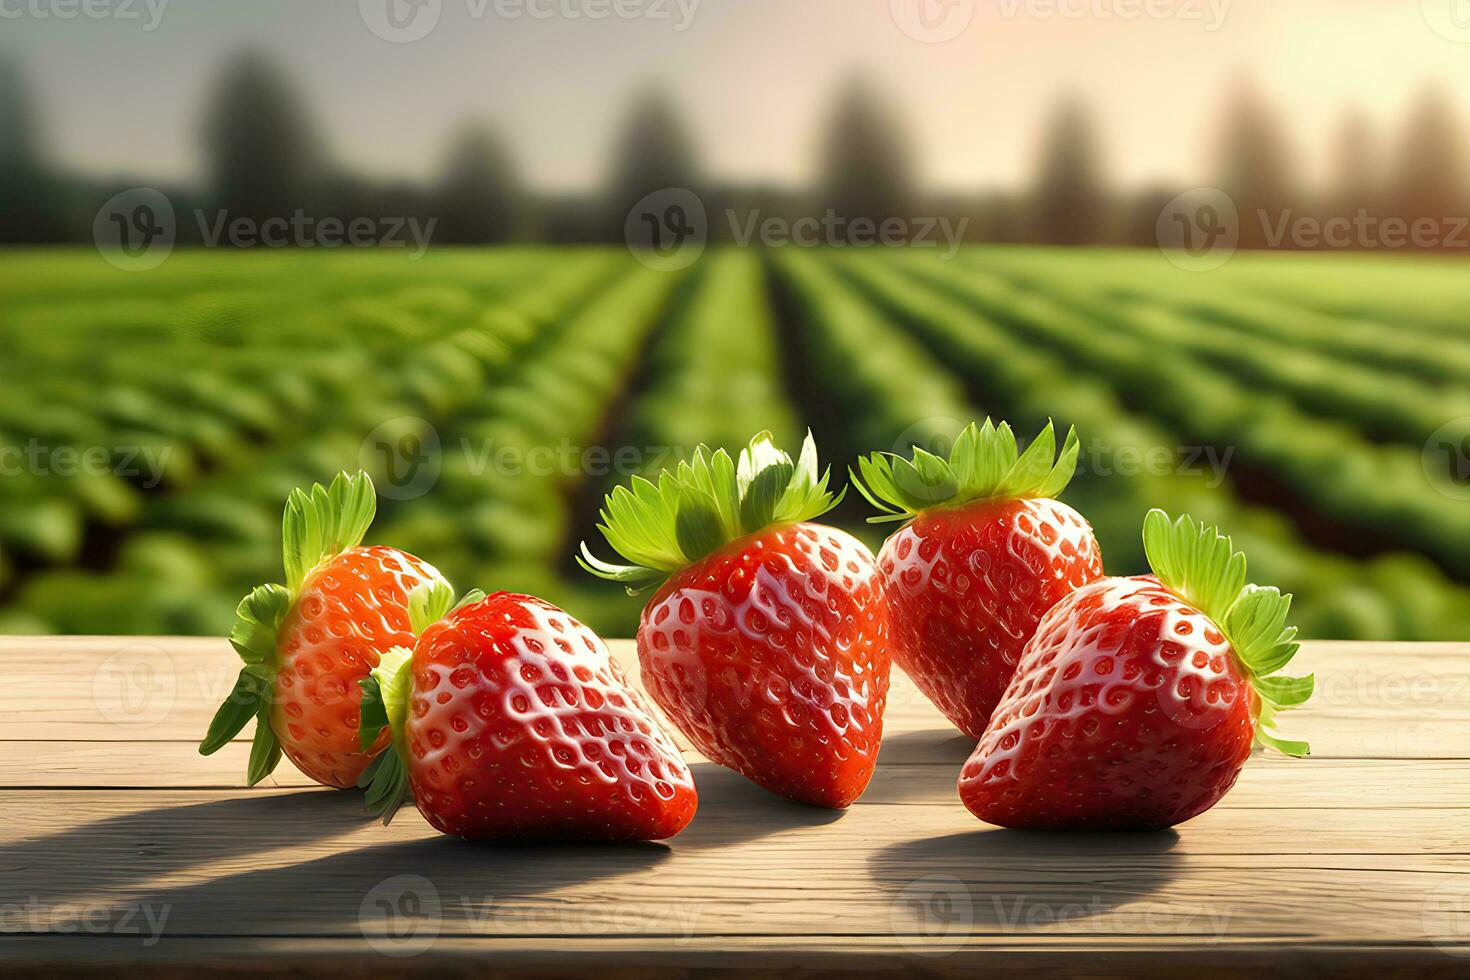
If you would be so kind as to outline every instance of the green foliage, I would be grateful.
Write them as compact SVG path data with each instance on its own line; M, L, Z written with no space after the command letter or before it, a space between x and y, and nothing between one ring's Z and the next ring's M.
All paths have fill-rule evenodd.
M1470 634L1470 591L1423 558L1399 553L1359 561L1308 545L1285 515L1239 499L1231 479L1239 457L1255 458L1244 437L1270 432L1272 447L1296 445L1291 412L1245 388L1233 398L1258 401L1261 423L1233 430L1179 431L1166 415L1141 413L1133 405L1153 398L1159 386L1179 385L1175 404L1191 407L1187 420L1209 419L1215 408L1205 392L1191 389L1189 375L1154 382L1137 376L1136 361L1169 361L1170 349L1158 344L1146 347L1063 311L1043 295L1005 284L995 276L994 267L1058 265L1088 281L1095 260L1098 283L1159 284L1173 268L1161 260L1140 273L1143 259L1077 253L984 249L987 265L940 262L932 256L898 252L877 261L850 259L833 262L875 305L934 352L930 376L952 372L983 379L990 411L1039 425L1049 416L1086 423L1089 438L1068 498L1094 525L1111 571L1140 571L1145 561L1136 527L1150 507L1192 513L1231 527L1237 542L1252 554L1255 568L1297 595L1295 613L1306 636L1351 639L1454 639ZM1270 462L1290 472L1314 470L1313 483L1345 501L1373 499L1385 492L1368 465L1301 461L1340 450L1341 434L1335 432L1327 443L1297 445L1294 459L1271 452ZM1420 476L1411 484L1406 470L1390 492L1436 507L1451 505ZM1181 453L1198 446L1223 447L1232 454L1217 475ZM1162 450L1169 469L1138 465ZM1181 275L1180 291L1201 277ZM1396 527L1380 517L1376 528ZM905 374L923 370L910 364Z
M1229 527L1256 575L1296 594L1292 615L1306 636L1459 640L1470 634L1470 511L1425 476L1431 428L1466 411L1470 364L1463 278L1435 263L1243 254L1209 277L1182 273L1151 252L970 248L949 262L926 250L712 249L686 276L648 272L619 249L432 250L417 262L385 252L178 252L148 275L122 275L83 253L13 251L0 258L0 570L0 631L225 635L234 627L239 596L281 571L281 503L293 489L364 468L382 489L399 490L381 446L424 446L430 480L382 498L373 537L424 556L462 582L541 593L611 635L631 633L638 604L574 571L569 545L592 526L593 502L635 473L654 483L702 442L735 458L751 432L769 429L777 446L796 443L805 409L831 457L849 463L878 450L901 455L930 495L946 489L953 440L967 421L994 415L1034 433L1048 424L1085 431L1067 497L1096 527L1111 571L1140 571L1146 559L1136 529L1151 506ZM690 505L672 532L679 553L704 551L733 524L758 524L773 507L773 470L733 514ZM1222 473L1125 463L1195 445L1233 452ZM84 450L104 465L69 469L47 450ZM831 518L876 540L851 506ZM1334 534L1370 552L1366 558L1331 550ZM632 459L598 459L601 446L637 450ZM249 684L225 728L246 714ZM1311 541L1298 528L1301 512L1313 514Z

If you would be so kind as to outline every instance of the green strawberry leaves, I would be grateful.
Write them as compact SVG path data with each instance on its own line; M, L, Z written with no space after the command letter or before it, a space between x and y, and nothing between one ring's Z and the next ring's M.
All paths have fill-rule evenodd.
M278 739L270 725L268 698L261 703L257 716L257 724L247 766L247 783L252 787L274 771L282 756L282 751Z
M358 787L364 789L364 800L369 813L380 816L384 826L388 826L397 812L410 797L410 792L405 765L398 751L390 749L379 754L357 782Z
M1246 585L1246 560L1244 555L1233 550L1231 540L1215 528L1200 525L1187 515L1174 522L1162 510L1154 509L1145 516L1143 539L1150 566L1160 580L1174 592L1221 624Z
M360 544L376 514L376 497L374 485L367 473L359 471L356 475L339 474L328 489L317 484L309 491L294 489L288 498L283 523L283 553L288 587L294 592L299 590L308 573L320 563Z
M214 716L199 749L202 755L211 755L227 744L255 717L259 722L248 771L249 785L253 786L271 772L279 758L279 747L268 744L275 741L268 722L268 710L276 671L276 639L280 625L294 602L292 594L282 586L271 584L256 588L241 602L229 640L244 664L232 690Z
M969 423L952 444L948 460L914 446L912 460L890 453L875 453L859 459L857 471L849 474L858 491L881 513L868 519L870 523L907 521L922 511L937 507L956 507L983 500L1054 497L1063 491L1075 472L1080 446L1075 429L1070 429L1058 454L1054 427L1050 422L1022 453L1007 422L997 425L987 418L982 427Z
M256 588L237 606L236 619L229 638L232 646L247 665L273 665L276 655L276 641L279 628L294 602L294 595L282 585L268 584Z
M359 778L358 785L366 789L365 798L369 811L381 817L384 825L388 825L396 812L408 798L407 768L404 758L404 731L412 685L412 651L402 647L395 647L381 655L378 665L359 683L363 692L359 714L359 738L362 751L370 750L385 727L392 732L392 744Z
M273 681L273 672L263 665L255 664L242 669L231 692L217 711L202 742L199 750L202 755L212 755L234 738L252 718L257 717L267 702Z
M448 582L442 579L438 579L431 582L418 585L408 593L408 610L411 630L415 636L422 634L429 626L444 618L456 604L453 588Z
M842 499L828 490L829 472L819 470L815 443L809 431L797 461L774 445L770 432L761 432L739 454L738 464L726 451L699 446L691 458L658 475L657 482L635 476L628 486L618 486L605 500L598 527L607 542L629 564L615 564L598 559L583 541L577 561L583 569L600 578L624 584L632 595L654 586L675 572L707 556L729 542L774 525L811 520L832 509Z
M1174 520L1157 508L1149 512L1144 521L1143 540L1150 567L1166 588L1205 614L1222 629L1261 702L1257 720L1256 741L1290 756L1309 755L1309 743L1279 739L1272 731L1278 711L1305 703L1314 691L1314 676L1285 677L1275 674L1289 663L1299 648L1296 628L1287 625L1292 597L1274 588L1247 584L1247 560L1217 528L1201 524L1186 515Z

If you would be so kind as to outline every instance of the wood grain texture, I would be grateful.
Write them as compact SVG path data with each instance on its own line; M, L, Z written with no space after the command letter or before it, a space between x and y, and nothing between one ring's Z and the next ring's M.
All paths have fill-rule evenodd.
M1045 835L996 830L974 820L958 802L953 783L970 746L897 674L879 771L865 797L843 814L804 807L776 798L691 752L701 809L689 829L669 843L642 845L472 845L438 836L411 810L385 829L363 815L357 794L316 789L284 762L269 786L243 788L244 742L202 759L194 746L238 667L227 644L209 639L0 639L0 922L0 966L59 972L311 969L394 975L429 969L445 974L596 971L609 976L683 975L741 968L775 973L916 970L931 974L1083 972L1420 973L1465 975L1470 958L1470 645L1308 644L1300 659L1319 675L1319 698L1287 721L1292 734L1312 739L1317 756L1300 762L1262 755L1252 760L1234 791L1210 812L1167 834ZM631 644L617 643L614 654L632 666Z

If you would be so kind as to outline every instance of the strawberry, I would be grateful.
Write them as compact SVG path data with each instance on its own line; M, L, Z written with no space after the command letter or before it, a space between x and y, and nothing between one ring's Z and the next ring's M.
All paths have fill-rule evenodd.
M274 770L282 754L316 782L341 788L351 787L386 742L363 749L358 743L359 683L378 662L379 651L414 642L409 616L409 594L421 586L445 582L437 570L411 555L391 548L359 546L376 513L376 495L368 475L340 475L328 489L316 484L310 492L295 489L289 497L284 516L284 560L287 584L268 584L253 590L240 605L230 640L245 664L231 693L214 718L199 750L208 756L228 743L254 717L257 723L246 775L251 786Z
M366 779L369 806L389 820L409 790L425 819L441 832L467 838L664 839L680 832L692 818L698 802L691 776L676 747L633 689L628 687L601 638L561 610L533 597L502 592L486 597L476 592L449 615L424 629L415 647L390 650L365 682L360 745L371 746L390 728L393 745ZM447 588L432 590L424 610L415 609L415 619L435 620L452 600Z
M579 561L589 573L628 585L630 592L658 589L641 613L637 643L643 679L653 698L701 753L772 791L796 800L839 809L850 805L866 788L877 760L889 671L885 617L874 559L864 544L842 531L810 522L836 505L809 433L798 463L774 446L769 433L761 433L740 453L738 466L726 452L700 447L691 460L661 474L657 483L639 478L608 496L599 527L611 546L633 564L621 566L597 560L584 543Z
M1295 629L1286 626L1291 596L1246 583L1246 560L1216 528L1199 526L1187 516L1175 522L1156 509L1146 517L1143 540L1154 576L1104 579L1078 589L1056 605L1043 619L989 725L959 778L959 792L967 808L984 821L1015 828L1155 829L1171 826L1208 810L1232 787L1255 742L1295 757L1308 754L1308 744L1282 740L1270 733L1278 710L1305 702L1313 691L1313 679L1275 676L1296 653Z
M1103 572L1100 552L1090 525L1077 511L1052 498L1063 490L1075 470L1079 444L1072 430L1054 463L1055 437L1050 423L1022 454L1008 425L987 420L981 429L970 423L957 438L947 461L915 446L913 461L885 453L862 459L852 482L883 513L869 522L907 521L881 548L878 563L889 612L890 647L896 663L955 726L977 741L1015 670L1022 651L1045 613L1073 589L1098 579Z

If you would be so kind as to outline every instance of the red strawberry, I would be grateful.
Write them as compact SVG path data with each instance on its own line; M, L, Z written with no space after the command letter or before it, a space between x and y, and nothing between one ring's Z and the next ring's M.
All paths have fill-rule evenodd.
M799 801L836 808L849 806L867 787L878 755L889 670L884 610L873 556L861 542L840 530L808 522L835 506L809 434L797 464L762 432L740 455L738 467L726 452L699 448L691 461L661 475L657 484L640 479L608 496L600 528L611 545L634 565L617 566L598 561L583 544L582 566L600 577L644 588L663 583L642 613L637 640L644 681L657 703L701 753L777 793Z
M1214 527L1202 527L1186 516L1175 522L1156 509L1145 520L1144 543L1156 577L1107 578L1077 590L1050 610L1026 649L1019 668L959 780L960 797L975 816L997 825L1021 828L1151 829L1171 826L1206 811L1232 787L1255 741L1295 757L1308 754L1307 743L1282 741L1268 732L1279 709L1304 703L1311 695L1314 679L1274 676L1296 653L1295 629L1285 625L1291 598L1271 589L1246 584L1246 561Z
M1101 554L1089 523L1073 509L1051 498L1062 490L1075 470L1078 447L1075 431L1069 431L1059 458L1054 463L1055 440L1050 423L1022 455L1008 425L985 422L983 429L969 424L956 440L947 461L916 447L913 462L884 453L861 459L854 481L866 498L885 513L871 522L908 520L884 545L877 557L888 607L892 657L931 701L963 732L978 740L1017 666L1022 650L1045 613L1070 591L1102 576Z
M361 745L373 744L385 726L392 730L395 752L385 753L368 790L369 805L390 820L408 787L426 820L441 832L468 838L664 839L680 832L692 818L698 803L691 775L678 750L634 690L628 687L601 638L559 609L529 596L498 592L488 597L474 595L446 618L425 628L413 650L392 650L364 684ZM451 601L447 588L433 598L430 619Z
M391 548L358 546L376 514L375 488L365 473L338 476L329 490L317 484L309 493L298 489L289 497L284 518L284 556L288 584L257 587L240 605L231 642L245 663L233 690L216 715L199 751L207 756L225 745L254 717L258 722L247 771L251 786L272 772L283 753L305 774L326 786L351 787L386 740L365 750L358 744L359 683L377 663L379 651L415 641L410 629L409 594L420 586L445 583L437 571L413 556Z

